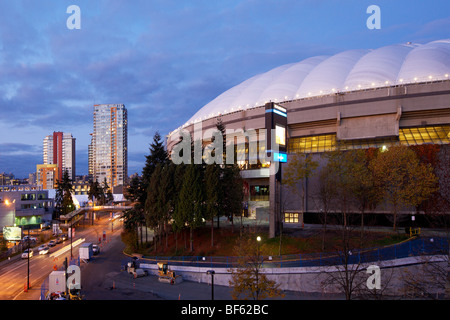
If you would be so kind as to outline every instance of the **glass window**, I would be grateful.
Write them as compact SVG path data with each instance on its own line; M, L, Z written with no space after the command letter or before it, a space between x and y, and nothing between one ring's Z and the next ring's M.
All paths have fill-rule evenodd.
M286 145L286 131L285 127L278 125L275 126L276 142L278 144L284 146Z
M285 212L284 217L285 224L286 223L299 223L299 213L297 213Z
M267 185L254 185L250 186L250 201L269 201L269 186Z

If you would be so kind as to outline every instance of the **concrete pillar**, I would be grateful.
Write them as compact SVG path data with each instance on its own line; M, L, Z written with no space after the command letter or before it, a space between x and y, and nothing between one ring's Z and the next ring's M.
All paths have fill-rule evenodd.
M281 168L278 163L272 162L270 166L269 187L269 238L273 238L279 235L281 231L281 222L282 224L280 199L281 191L281 182L277 180L277 173Z

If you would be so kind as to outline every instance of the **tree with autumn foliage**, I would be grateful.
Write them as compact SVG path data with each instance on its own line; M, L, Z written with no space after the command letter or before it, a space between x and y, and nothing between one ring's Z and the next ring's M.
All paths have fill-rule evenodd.
M375 183L380 189L387 202L392 206L393 220L393 229L396 230L397 226L396 222L398 213L402 207L416 207L431 196L437 189L437 184L438 180L430 164L421 163L415 152L411 149L405 146L392 146L386 151L380 152L371 162L369 166L374 173Z
M230 269L231 277L229 284L233 289L232 294L232 298L236 300L239 299L247 300L251 299L256 300L260 300L268 298L280 297L284 297L284 295L275 281L269 279L262 271L265 248L257 239L257 234L254 232L249 232L239 239L234 249L235 254L238 260L238 264L237 268Z
M288 188L290 190L297 194L300 194L301 202L302 213L306 212L305 211L305 180L312 176L318 166L318 162L313 160L311 156L303 153L295 153L291 158L288 164L284 170L283 182ZM300 189L299 186L299 181L300 183Z

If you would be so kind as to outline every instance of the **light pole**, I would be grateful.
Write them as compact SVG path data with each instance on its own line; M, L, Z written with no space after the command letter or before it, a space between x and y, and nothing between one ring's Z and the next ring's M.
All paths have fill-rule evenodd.
M256 268L256 275L255 273L256 279L256 300L260 299L259 298L259 271L260 265L259 248L259 244L261 240L261 237L259 236L258 235L256 239L257 241L257 258L256 256L257 262L255 266Z
M257 241L257 254L259 260L259 244L261 240L261 237L259 236L258 235L256 239Z
M29 281L30 273L30 225L28 228L28 235L27 242L28 246L27 261L27 290L31 289L30 288L29 283L30 285L30 279Z
M208 270L207 273L211 275L211 285L212 289L211 296L211 300L214 300L214 277L215 271L213 270Z
M70 231L70 235L71 247L71 259L73 259L72 249L72 245L73 241L72 243L73 239L72 241L73 237L73 221L71 217Z

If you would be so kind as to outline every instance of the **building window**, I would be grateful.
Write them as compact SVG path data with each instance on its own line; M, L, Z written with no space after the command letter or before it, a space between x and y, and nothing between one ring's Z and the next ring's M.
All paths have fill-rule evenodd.
M278 125L277 124L275 128L276 138L276 143L282 146L285 146L286 144L286 132L285 127Z
M299 213L297 213L285 212L284 217L285 224L286 223L299 223Z
M267 185L254 185L250 186L250 201L269 201L269 186Z
M36 194L22 194L21 196L21 200L23 201L32 200L36 200Z
M346 140L338 141L335 134L311 136L306 137L290 138L288 145L288 153L318 153L332 151L338 148L343 151L346 150L360 149L377 148L398 144L410 146L425 144L450 144L450 125L445 125L441 126L418 127L410 128L399 128L399 137L385 138L379 138L355 140Z

